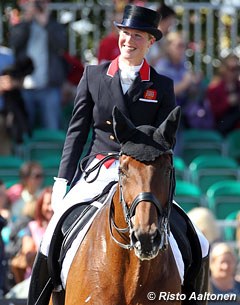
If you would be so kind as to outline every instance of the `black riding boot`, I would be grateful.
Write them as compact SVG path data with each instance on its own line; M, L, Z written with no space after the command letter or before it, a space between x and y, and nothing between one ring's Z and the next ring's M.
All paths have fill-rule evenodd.
M207 302L207 298L205 294L209 292L209 255L202 259L201 268L197 276L193 278L188 278L187 277L184 283L182 294L183 292L186 296L186 300L182 303L185 305L205 305L209 302Z
M201 295L205 295L203 294L209 292L209 255L202 259L202 266L200 271L196 279L196 294ZM205 300L199 301L197 303L202 305L206 305L208 303L205 296Z
M48 305L52 291L53 287L50 276L49 277L47 262L47 257L44 255L39 251L38 251L33 267L29 290L28 299L27 305Z

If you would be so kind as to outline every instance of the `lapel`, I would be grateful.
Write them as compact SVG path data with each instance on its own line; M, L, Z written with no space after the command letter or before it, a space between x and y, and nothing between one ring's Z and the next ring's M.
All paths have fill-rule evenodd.
M118 63L119 57L118 57L112 61L109 66L106 74L104 78L107 92L109 92L110 97L114 102L114 104L118 106L125 114L129 113L127 106L126 98L124 98L120 81L119 71L119 67ZM143 64L136 78L128 90L126 94L128 98L128 102L133 103L137 101L141 97L143 97L144 93L148 88L152 86L153 82L150 81L150 67L145 58Z
M107 72L103 77L105 86L104 90L108 93L109 97L113 104L117 106L125 115L129 116L129 112L127 106L123 93L122 88L120 81L120 78L118 64L118 56L116 59L111 62L108 68Z
M127 94L129 101L130 102L134 103L135 102L141 97L143 97L143 95L146 89L148 89L153 84L150 80L150 67L145 58L142 66L140 70L138 75L128 90L126 94Z

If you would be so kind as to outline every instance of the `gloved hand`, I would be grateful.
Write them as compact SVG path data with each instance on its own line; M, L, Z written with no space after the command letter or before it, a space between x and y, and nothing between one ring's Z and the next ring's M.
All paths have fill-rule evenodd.
M54 183L52 192L51 203L53 211L55 211L56 210L60 203L63 199L67 191L67 180L63 178L60 178L54 177L55 182Z

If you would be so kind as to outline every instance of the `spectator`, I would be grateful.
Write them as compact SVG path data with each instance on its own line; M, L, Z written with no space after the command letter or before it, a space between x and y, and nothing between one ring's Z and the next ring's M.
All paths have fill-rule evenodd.
M233 249L226 243L218 243L213 246L210 255L210 266L211 276L210 278L211 292L216 295L221 294L236 294L238 297L238 302L234 301L233 302L227 301L226 302L222 301L215 301L211 304L219 305L233 304L237 304L240 300L240 282L236 281L235 276L236 274L237 258Z
M240 74L240 66L239 59L235 54L231 54L222 60L218 77L213 80L210 84L207 92L208 96L214 116L216 129L224 135L230 132L234 129L240 127L240 82L239 78Z
M164 51L165 37L172 29L174 25L176 22L176 14L173 8L172 8L168 6L163 3L161 3L157 10L161 16L161 19L158 27L161 31L163 34L163 38L159 41L155 43L149 51L147 55L147 59L150 65L154 66L155 67L160 58L164 55Z
M37 199L41 190L43 179L43 170L41 166L38 162L34 162L30 161L23 164L20 170L20 175L21 183L13 186L9 189L8 194L11 194L11 190L15 190L15 199L12 203L12 221L15 222L19 217L24 215L27 216L32 217L34 214L36 202Z
M0 180L0 214L4 219L8 220L10 216L10 202L8 197L6 188L3 182L3 181Z
M208 240L210 245L216 242L221 240L221 231L217 224L216 218L210 209L203 207L197 207L195 208L194 208L188 212L188 215L191 220L196 226L204 235Z
M2 78L9 78L9 88L5 88L3 91L2 96L4 104L3 103L2 113L5 119L5 128L7 133L11 140L10 154L12 152L15 144L21 144L24 140L24 136L30 136L31 134L28 117L21 92L24 77L29 74L33 71L33 66L32 62L30 58L27 57L16 60L14 64L7 66L2 72Z
M31 269L37 252L39 248L42 237L49 222L53 214L53 211L51 207L51 200L52 188L47 186L42 192L38 198L36 205L35 215L34 219L29 222L26 227L22 231L21 236L21 248L19 252L15 258L13 258L11 266L17 283L22 281L31 275ZM22 268L22 265L18 266L18 260L20 254L25 262L25 268Z
M107 61L110 61L116 58L120 53L118 42L119 32L117 28L113 25L113 20L120 21L122 14L123 13L116 12L111 20L112 25L110 33L101 40L100 39L99 45L97 59L98 57L98 62L99 64L103 63Z
M29 222L34 218L37 199L40 194L41 190L43 174L43 170L39 163L35 162L25 162L20 169L20 183L12 186L8 191L8 197L10 193L12 195L8 198L12 198L11 205L11 215L10 220L7 226L8 232L8 243L6 246L6 252L7 258L11 260L19 251L21 247L23 233L22 229L26 227Z
M3 70L7 67L12 65L14 62L14 57L12 52L11 49L8 48L3 46L0 46L0 75L2 75ZM5 91L5 90L10 88L10 82L9 77L1 77L0 88L0 94L1 94ZM0 110L2 110L4 103L1 95L0 96Z
M67 66L67 79L66 79L71 85L76 86L78 85L80 81L84 71L84 67L83 64L78 56L69 54L68 52L65 52L63 56Z
M156 71L160 74L166 75L174 81L174 90L177 104L182 106L182 118L180 126L178 133L177 138L175 149L175 154L181 156L182 152L182 131L185 127L184 119L184 115L188 105L190 103L197 97L198 99L203 93L198 91L201 89L202 81L202 75L193 72L188 68L185 56L186 46L186 42L183 33L179 32L171 32L166 36L165 49L165 56L160 58L156 65Z
M166 37L165 52L165 56L163 57L157 62L156 69L158 73L166 75L171 78L174 82L174 89L178 105L183 106L186 102L189 96L194 94L197 86L201 80L202 75L194 73L188 68L185 55L186 47L186 42L183 33L179 32L170 32Z
M24 86L23 95L27 111L30 119L30 123L32 127L36 127L36 109L39 110L40 123L42 128L56 129L60 128L61 108L61 88L66 76L65 66L63 62L63 56L67 43L65 28L50 16L48 6L48 0L27 0L22 4L20 3L23 14L23 21L11 28L10 38L11 44L17 58L28 55L32 60L34 65L34 72L24 80Z

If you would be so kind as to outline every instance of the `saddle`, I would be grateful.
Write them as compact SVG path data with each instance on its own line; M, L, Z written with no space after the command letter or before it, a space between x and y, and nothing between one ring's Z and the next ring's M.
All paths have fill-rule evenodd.
M51 242L49 250L48 261L48 271L51 278L55 293L56 292L63 290L60 276L62 267L62 264L66 254L75 238L76 238L78 234L84 227L96 212L99 209L91 203L95 202L104 203L105 200L114 184L116 184L116 181L112 181L105 187L101 194L96 196L89 201L77 204L68 209L60 218L54 232Z
M64 290L62 286L60 275L64 258L72 243L82 229L88 222L90 218L94 215L98 208L91 204L95 201L102 202L103 204L112 186L117 182L111 182L103 191L101 194L95 197L90 201L77 204L72 207L63 214L58 223L55 229L51 243L48 258L48 265L49 273L51 277L55 292L59 292ZM173 203L170 216L170 229L177 243L183 258L184 264L184 279L189 278L195 278L198 274L200 270L202 257L201 248L197 234L190 220L185 212L177 205Z

